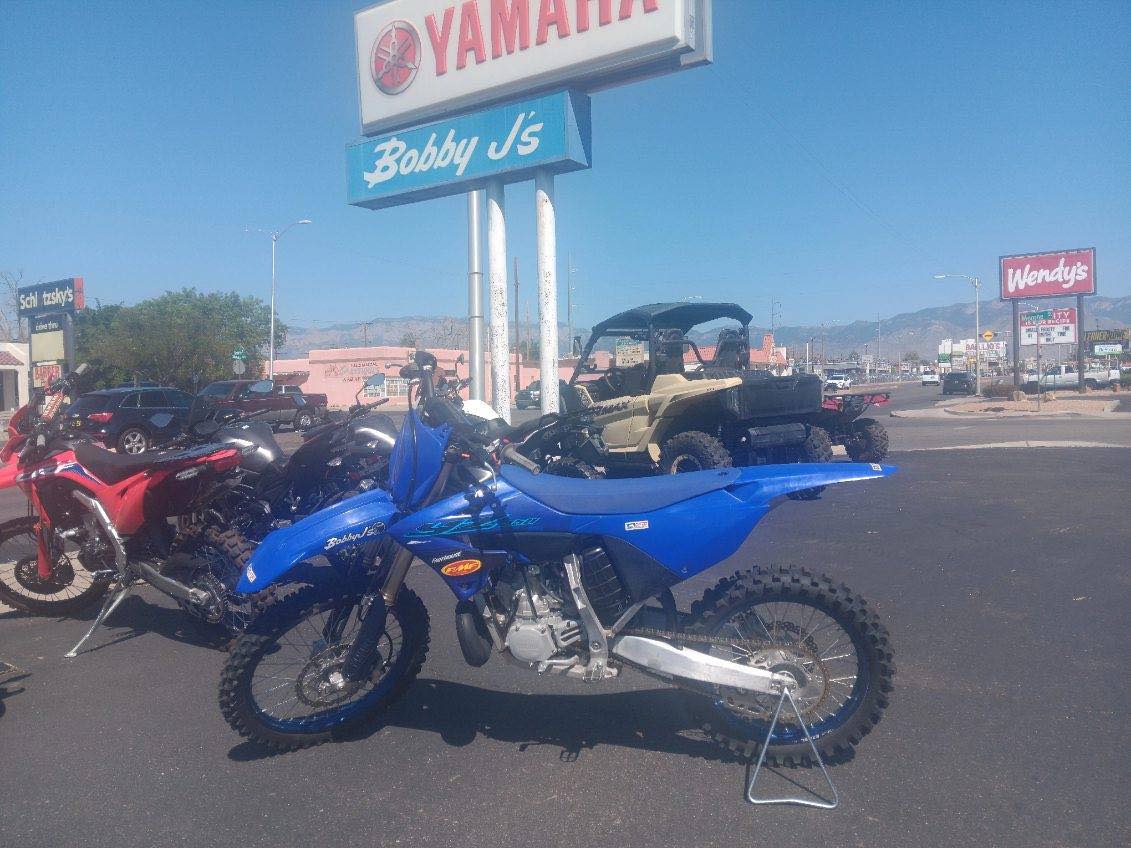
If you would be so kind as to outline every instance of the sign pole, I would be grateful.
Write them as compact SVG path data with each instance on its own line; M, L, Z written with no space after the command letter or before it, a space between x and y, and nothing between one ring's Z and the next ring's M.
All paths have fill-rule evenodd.
M536 230L539 285L540 369L541 407L542 414L559 412L557 290L556 267L556 214L554 204L554 175L545 169L539 169L535 177Z
M468 306L469 328L469 360L470 398L482 401L484 397L483 379L484 363L482 284L481 244L482 238L480 209L482 205L482 190L475 190L467 193L468 229Z
M1020 328L1019 307L1017 299L1011 300L1012 312L1012 323L1013 333L1012 344L1013 370L1013 379L1014 387L1019 389L1021 385L1020 374Z
M1076 299L1077 301L1077 355L1078 377L1078 391L1082 394L1085 390L1084 332L1083 334L1085 312L1084 311L1084 295L1078 294Z
M493 178L487 182L487 234L489 290L491 319L489 332L492 378L492 404L496 412L509 424L511 420L510 396L507 285L507 260L504 192L504 185L501 179Z

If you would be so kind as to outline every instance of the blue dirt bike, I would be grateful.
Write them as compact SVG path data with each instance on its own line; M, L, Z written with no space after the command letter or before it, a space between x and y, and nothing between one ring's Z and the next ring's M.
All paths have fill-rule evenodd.
M681 688L706 732L741 755L751 755L765 740L769 762L808 763L817 748L823 757L843 753L871 729L886 706L894 669L886 630L862 599L843 585L800 568L754 569L723 578L686 612L678 610L671 588L734 555L757 522L790 492L841 482L888 476L894 467L860 463L762 466L623 480L589 480L543 475L510 445L477 427L452 400L432 394L429 366L424 366L419 410L409 408L391 460L390 489L369 491L270 534L255 550L236 591L250 593L278 584L279 600L263 612L233 646L220 683L220 706L233 729L274 749L287 750L318 743L377 716L405 692L422 667L429 644L429 614L419 597L403 583L411 564L418 559L439 574L456 596L456 629L463 656L472 666L484 665L495 652L539 674L558 673L589 682L610 680L629 667ZM787 690L798 711L774 722Z

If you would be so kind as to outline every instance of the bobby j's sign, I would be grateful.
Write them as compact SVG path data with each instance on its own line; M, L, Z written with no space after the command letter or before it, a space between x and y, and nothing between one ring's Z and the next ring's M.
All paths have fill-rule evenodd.
M350 203L371 208L382 208L471 190L488 177L498 177L509 183L532 178L534 169L543 168L558 173L590 167L590 113L588 96L570 92L559 92L474 114L369 139L348 149L348 190Z

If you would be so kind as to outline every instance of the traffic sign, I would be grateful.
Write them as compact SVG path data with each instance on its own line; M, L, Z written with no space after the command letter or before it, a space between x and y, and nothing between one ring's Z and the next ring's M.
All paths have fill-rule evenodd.
M233 351L232 355L232 359L238 361L242 361L246 362L247 358L247 354L244 348L238 347Z
M996 336L995 331L987 330L982 333L982 338L987 342L992 340Z
M233 358L232 365L232 370L235 375L239 376L245 373L247 369L246 362L242 359Z

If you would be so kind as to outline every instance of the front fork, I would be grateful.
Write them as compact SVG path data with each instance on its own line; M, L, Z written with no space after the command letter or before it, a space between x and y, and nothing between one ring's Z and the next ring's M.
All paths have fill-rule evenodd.
M48 581L54 576L54 558L51 553L51 539L53 535L50 522L39 496L37 487L33 484L29 488L29 496L36 518L35 529L37 540L37 576L44 581Z
M380 638L385 630L388 610L394 603L413 559L412 551L400 546L394 555L392 563L379 591L367 594L362 601L363 606L360 628L344 659L342 670L343 678L352 683L360 683L367 676L379 650Z
M380 637L384 633L388 610L395 602L414 557L411 550L399 546L379 592L373 594L362 614L361 626L343 662L342 675L348 681L356 684L363 680L369 672L378 651ZM453 460L446 460L435 483L420 505L420 509L433 502L443 493L454 465Z

